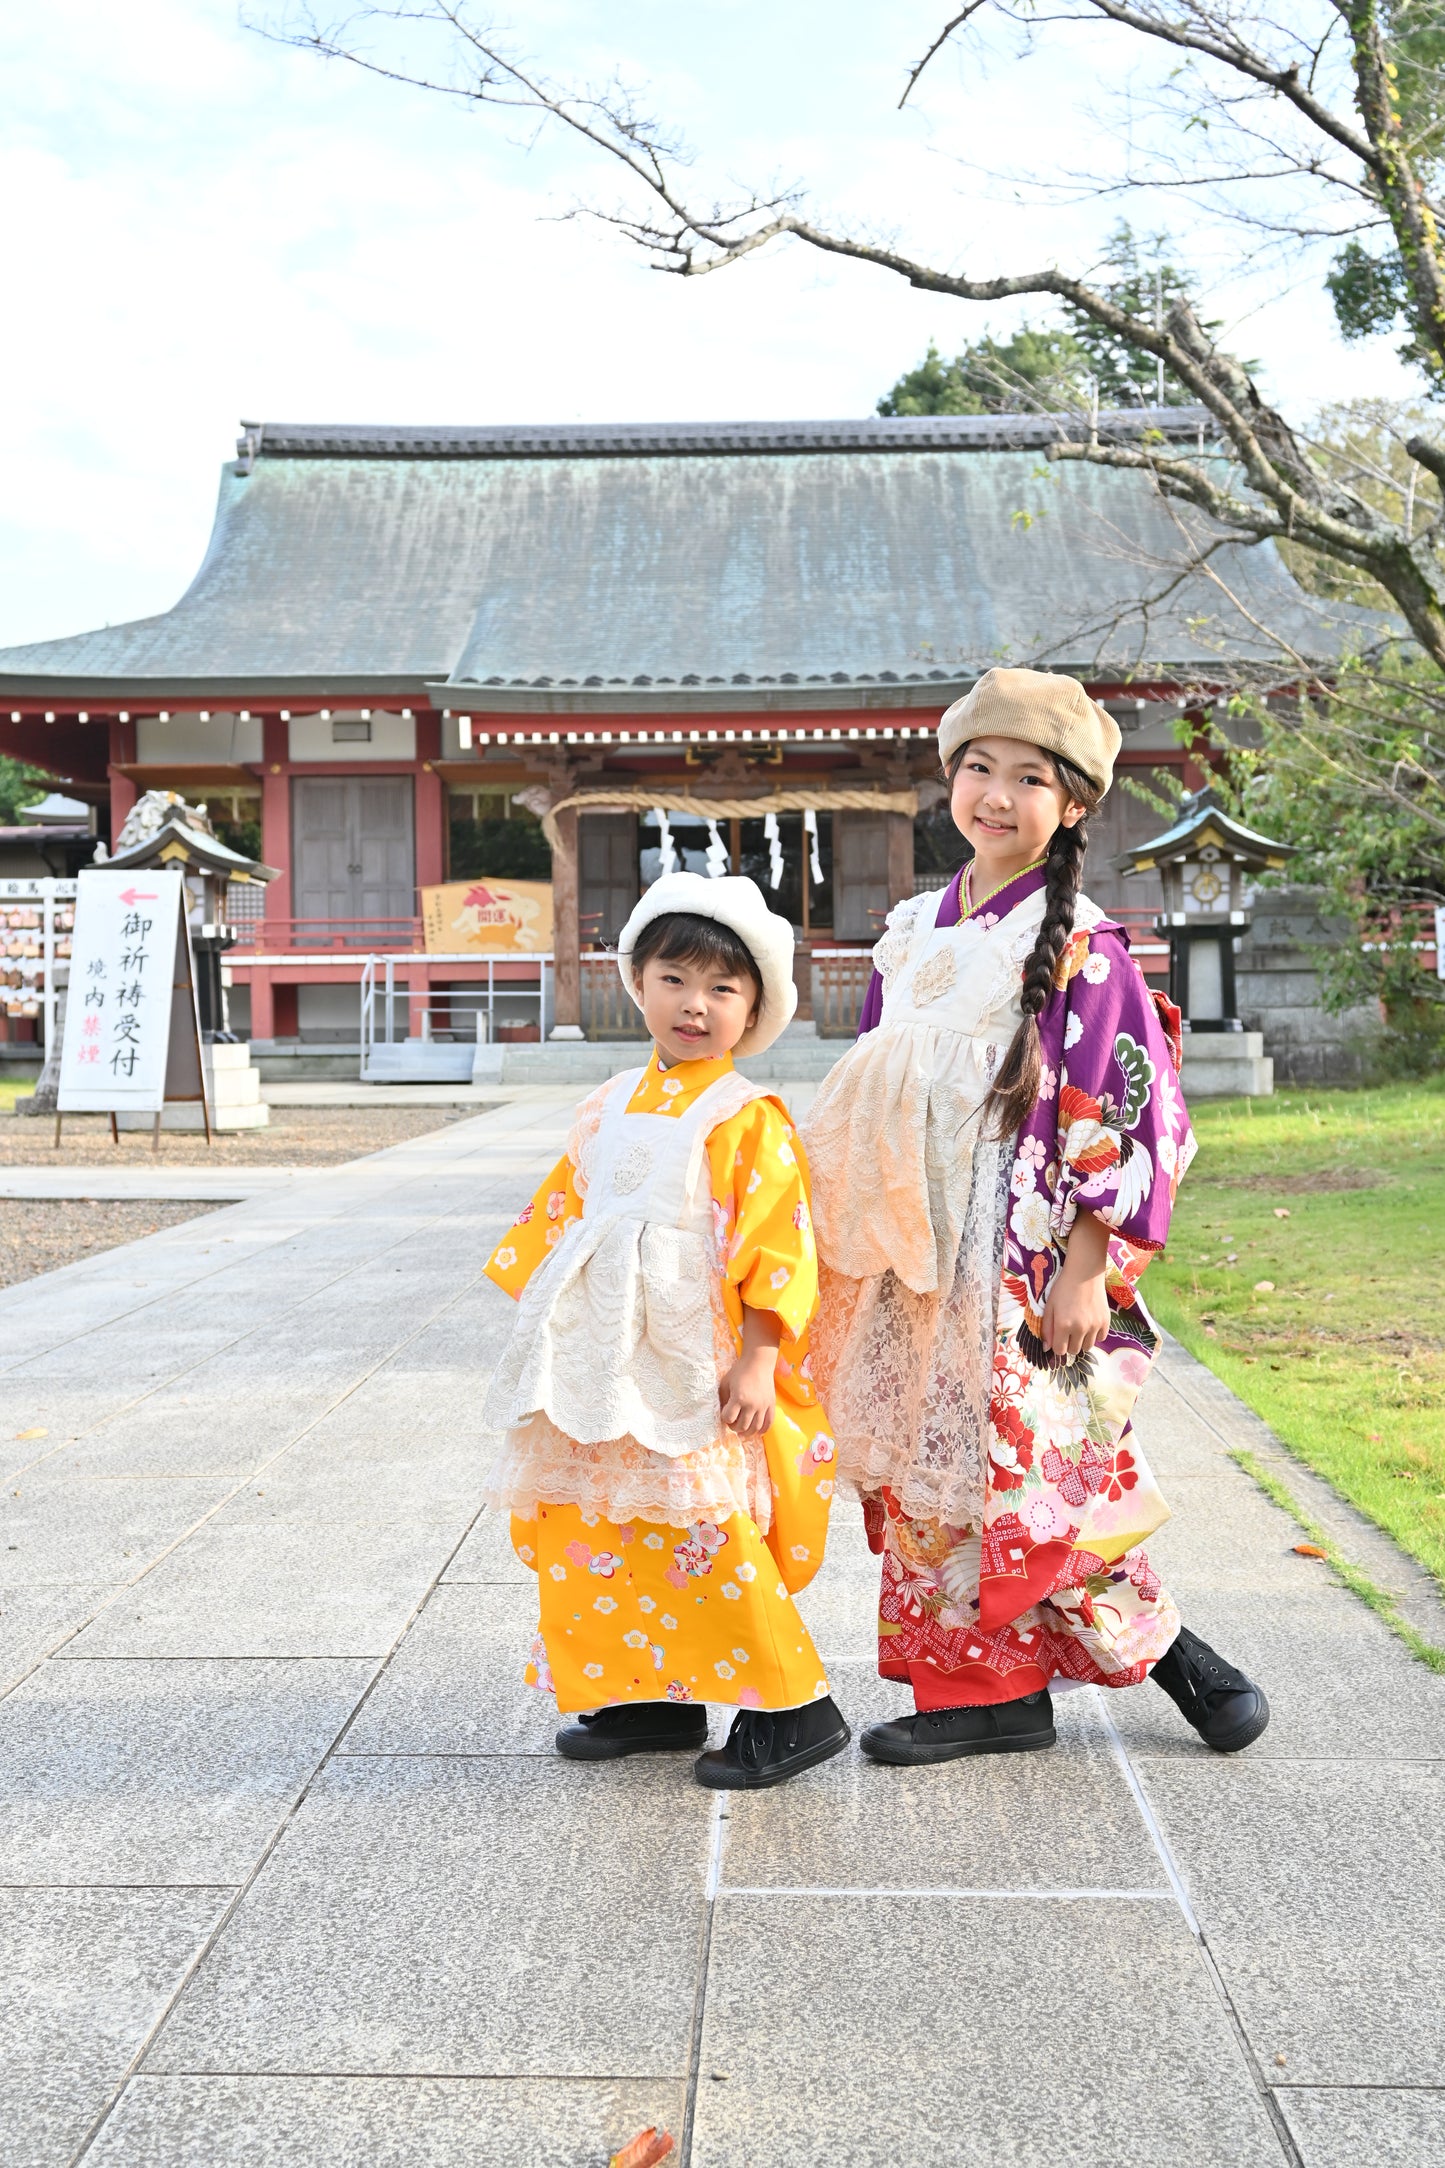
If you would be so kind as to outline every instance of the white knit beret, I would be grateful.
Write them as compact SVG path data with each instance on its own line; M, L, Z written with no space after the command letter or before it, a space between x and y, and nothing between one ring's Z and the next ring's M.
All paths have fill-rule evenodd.
M757 966L763 987L756 1020L738 1043L735 1053L745 1056L766 1050L780 1035L796 1011L798 995L793 975L794 933L791 923L771 911L755 881L741 875L710 878L683 870L660 876L643 894L619 936L617 956L622 981L630 997L640 1006L631 965L632 952L643 929L657 917L678 912L711 919L730 928L743 941Z
M1122 736L1113 718L1072 677L1024 669L992 668L944 712L938 731L940 760L945 769L960 747L974 738L1001 737L1032 745L1071 761L1102 791L1108 793Z

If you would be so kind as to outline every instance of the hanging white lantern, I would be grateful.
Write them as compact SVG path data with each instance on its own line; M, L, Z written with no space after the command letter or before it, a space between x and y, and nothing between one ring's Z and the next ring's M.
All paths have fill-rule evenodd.
M705 855L707 878L716 879L724 876L730 871L730 851L722 840L716 820L710 817L707 822L708 838Z
M809 840L809 866L811 882L815 885L819 885L823 882L824 876L819 853L819 843L816 811L808 808L803 815L803 828Z
M677 870L678 858L666 810L660 807L653 810L659 832L659 876L665 876Z
M777 814L769 812L764 819L764 833L769 851L769 886L775 890L780 886L784 868L784 862Z

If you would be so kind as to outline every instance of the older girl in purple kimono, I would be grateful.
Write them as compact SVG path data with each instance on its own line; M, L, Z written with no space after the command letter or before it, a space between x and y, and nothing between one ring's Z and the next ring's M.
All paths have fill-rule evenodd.
M836 1432L839 1474L862 1494L873 1549L882 1553L879 1671L912 1687L917 1714L869 1729L859 1743L878 1761L912 1763L1052 1745L1051 1680L1131 1686L1153 1675L1210 1747L1229 1753L1252 1743L1269 1721L1264 1693L1185 1628L1142 1547L1169 1512L1129 1427L1158 1342L1137 1281L1166 1236L1174 1195L1195 1148L1178 1085L1178 1013L1147 989L1122 931L1079 891L1088 819L1111 784L1119 730L1073 679L994 669L942 718L939 742L955 821L975 855L947 891L910 898L890 915L856 1045L826 1080L805 1124L822 1279L812 1363Z

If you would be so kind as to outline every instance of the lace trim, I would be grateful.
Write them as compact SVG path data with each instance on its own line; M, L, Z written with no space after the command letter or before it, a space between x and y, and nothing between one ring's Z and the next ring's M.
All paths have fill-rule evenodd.
M630 1436L586 1446L566 1436L543 1414L507 1434L485 1485L486 1502L495 1509L533 1518L539 1504L569 1504L617 1523L637 1518L683 1528L700 1518L721 1519L737 1511L749 1514L765 1535L772 1520L772 1487L763 1441L726 1432L720 1445L675 1458L655 1454Z
M890 1487L908 1516L958 1526L982 1519L989 1438L988 1417L1012 1145L985 1139L977 1145L969 1207L947 1295L914 1293L890 1271L866 1280L849 1279L822 1268L819 1313L812 1329L812 1372L837 1445L839 1479L856 1495Z

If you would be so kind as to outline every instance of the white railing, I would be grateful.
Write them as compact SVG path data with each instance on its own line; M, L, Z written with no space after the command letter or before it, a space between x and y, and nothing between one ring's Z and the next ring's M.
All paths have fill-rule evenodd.
M497 975L498 962L514 971L516 959L485 959L486 981L429 990L420 1003L408 984L397 984L397 965L410 959L372 954L364 959L360 983L360 1030L361 1076L364 1082L375 1067L377 1047L433 1047L460 1057L473 1045L497 1040L497 1002L536 1010L538 1038L545 1041L554 1016L553 958L549 952L525 960L538 966L537 984ZM463 963L476 970L482 961L474 952L452 956L431 954L425 958L429 966ZM387 1076L395 1077L395 1064L387 1064ZM417 1067L424 1070L428 1059L422 1056Z

